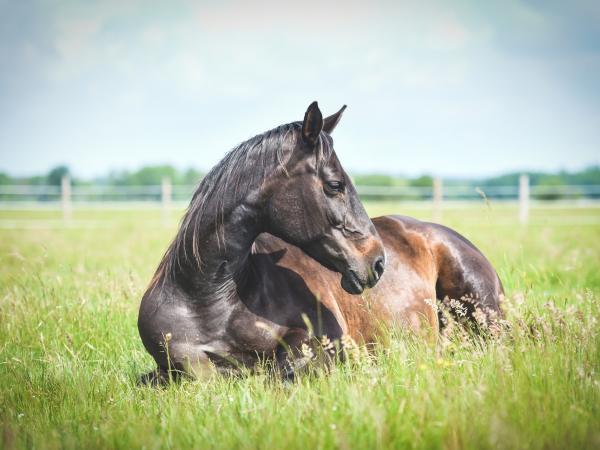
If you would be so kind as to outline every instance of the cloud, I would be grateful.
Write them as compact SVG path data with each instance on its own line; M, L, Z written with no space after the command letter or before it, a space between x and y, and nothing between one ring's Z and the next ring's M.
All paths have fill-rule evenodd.
M293 7L279 2L155 2L129 1L72 3L5 2L0 20L0 149L4 168L27 170L31 161L48 166L63 160L83 171L101 170L102 166L133 165L151 161L193 162L206 169L238 141L281 122L300 119L307 104L314 99L331 111L344 103L351 104L338 138L347 162L355 169L374 167L395 171L462 166L489 172L519 165L584 164L599 141L598 120L600 113L600 53L599 8L592 3L560 3L486 2L453 4L446 2L348 2L342 9L337 2L304 2ZM379 158L365 158L364 148L376 149ZM486 148L482 160L473 160L472 153ZM553 157L539 160L544 148Z

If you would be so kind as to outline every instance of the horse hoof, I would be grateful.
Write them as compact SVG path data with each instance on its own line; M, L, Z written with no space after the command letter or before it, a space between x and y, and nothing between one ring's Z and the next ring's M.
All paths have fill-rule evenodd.
M282 371L282 380L285 385L293 384L295 380L296 377L295 372L292 368L287 368Z
M169 380L167 375L162 371L157 369L141 375L138 379L137 383L139 386L154 387L161 387L165 386L169 384Z

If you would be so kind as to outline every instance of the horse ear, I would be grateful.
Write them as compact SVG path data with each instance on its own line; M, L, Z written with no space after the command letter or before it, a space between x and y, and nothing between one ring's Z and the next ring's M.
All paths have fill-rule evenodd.
M317 102L315 100L308 108L305 114L302 126L302 136L304 141L311 146L315 146L317 142L319 135L323 128L323 118Z
M324 131L329 134L331 134L339 122L345 109L346 109L347 105L343 105L341 109L339 111L332 115L324 119L323 131Z

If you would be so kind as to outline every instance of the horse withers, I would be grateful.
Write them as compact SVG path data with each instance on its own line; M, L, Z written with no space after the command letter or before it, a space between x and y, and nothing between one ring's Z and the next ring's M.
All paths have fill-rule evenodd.
M313 335L339 341L344 334L360 342L373 342L381 325L438 330L438 312L430 305L433 298L471 299L467 307L470 315L477 309L498 317L502 286L490 262L466 239L447 227L400 216L369 218L351 181L338 160L331 135L346 107L324 119L315 101L307 109L303 121L283 125L252 138L230 151L204 178L195 193L176 236L166 252L141 302L138 325L143 343L158 365L156 370L142 378L147 382L160 382L173 373L201 377L216 370L239 366L252 367L263 358L273 358L288 379L294 376L294 360L300 357L298 350Z

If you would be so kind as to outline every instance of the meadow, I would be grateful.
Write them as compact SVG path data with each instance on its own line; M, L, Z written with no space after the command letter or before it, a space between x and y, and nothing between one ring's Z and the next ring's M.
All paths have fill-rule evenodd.
M64 226L57 211L0 211L0 448L238 448L242 449L493 448L600 448L600 208L535 207L529 225L518 225L515 207L495 204L445 210L442 221L471 239L494 263L507 293L505 308L509 329L499 337L488 341L453 333L432 345L400 330L387 336L367 354L364 350L345 364L338 364L328 373L302 376L294 384L283 384L265 372L239 377L221 377L205 382L186 381L161 389L138 387L135 379L154 365L141 344L136 325L139 300L177 226L176 212L166 226L157 210L75 210L71 225ZM403 213L430 220L431 211L392 203L367 203L369 214Z

